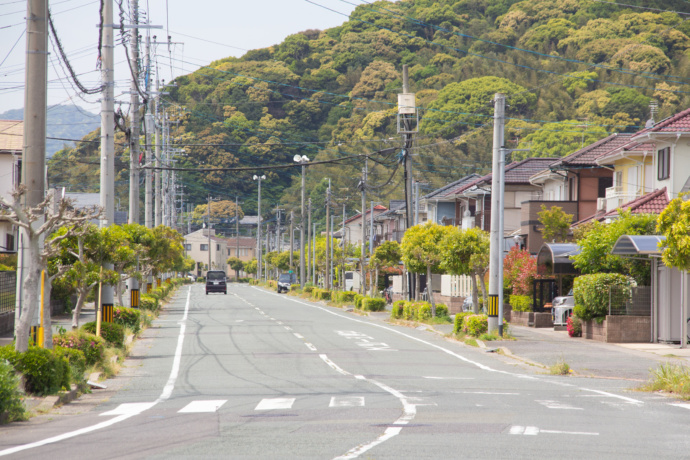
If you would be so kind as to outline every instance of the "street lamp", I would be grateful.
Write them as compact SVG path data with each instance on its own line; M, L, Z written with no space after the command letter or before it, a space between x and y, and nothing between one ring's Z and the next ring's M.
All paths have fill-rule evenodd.
M261 263L261 224L261 181L266 179L265 175L258 176L254 175L252 180L258 181L258 207L257 242L257 279L261 279L262 266Z
M304 243L305 221L305 171L306 163L309 162L309 158L305 155L300 156L296 154L293 158L294 162L301 164L301 214L300 237L300 287L304 289L305 279L305 247Z

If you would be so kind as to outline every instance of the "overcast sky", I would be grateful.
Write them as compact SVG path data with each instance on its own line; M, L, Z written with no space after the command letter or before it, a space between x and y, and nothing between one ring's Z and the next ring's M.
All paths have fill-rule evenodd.
M166 41L167 34L172 37L172 42L184 42L170 47L159 45L156 51L161 78L168 82L173 77L192 72L200 66L228 56L240 56L250 49L262 48L279 43L287 36L306 29L325 29L342 24L354 7L350 3L338 0L313 0L315 2L345 14L338 14L303 0L251 0L247 1L227 0L139 0L139 9L148 13L150 24L163 26L163 30L152 30L150 35L157 35L159 41ZM98 87L100 74L96 69L98 38L99 0L51 0L50 5L58 36L75 70L86 87ZM26 28L26 0L0 0L0 113L23 107ZM78 97L57 60L57 54L49 42L49 105L75 103L94 113L99 113L99 95ZM116 46L115 62L116 100L128 101L130 96L122 94L129 89L128 71L122 46ZM114 0L115 23L119 23L118 12L118 0ZM122 0L125 10L128 16L130 0ZM146 36L146 30L140 30L140 35ZM119 30L114 37L119 39Z

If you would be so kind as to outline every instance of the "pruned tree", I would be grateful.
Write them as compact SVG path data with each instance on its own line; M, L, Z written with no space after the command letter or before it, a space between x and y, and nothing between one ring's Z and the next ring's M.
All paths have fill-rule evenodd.
M540 212L538 212L539 221L542 226L542 237L545 242L563 242L567 240L569 230L573 220L573 215L563 211L562 207L556 206L552 206L548 209L542 203Z
M475 313L479 313L478 296L478 287L477 278L480 282L484 303L488 299L486 290L485 275L489 268L490 241L488 232L475 228L464 230L452 226L453 230L448 233L442 243L443 260L442 265L448 271L456 275L467 275L471 277L472 281L473 309Z
M233 271L234 269L236 273L236 280L239 280L239 272L244 269L245 263L240 259L236 257L230 257L227 259L227 263Z
M396 241L385 241L376 248L373 255L370 259L370 264L375 268L375 278L374 285L378 287L379 269L386 267L397 267L402 258L400 244Z
M43 238L53 234L57 228L66 225L76 228L101 215L101 209L95 208L76 210L72 208L70 201L62 199L55 204L53 196L49 195L35 207L26 208L21 201L26 190L24 186L19 186L12 194L12 200L8 201L0 196L0 203L5 206L0 210L0 214L7 222L20 228L22 241L20 243L24 249L23 264L26 268L22 275L21 313L15 328L15 350L22 353L28 349L30 329L32 320L39 313L41 272L48 269L48 258L56 252L58 243L72 234L70 232L46 238L43 247L40 242ZM43 317L44 343L48 346L52 346L52 334L50 308L46 309ZM58 275L62 269L58 270L47 278L46 285L50 286L51 279Z

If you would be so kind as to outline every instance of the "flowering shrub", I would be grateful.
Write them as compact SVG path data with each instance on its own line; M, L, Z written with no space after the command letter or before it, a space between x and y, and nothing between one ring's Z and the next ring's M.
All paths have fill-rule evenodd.
M488 330L488 317L485 315L470 315L465 317L463 323L463 331L468 334L477 337L487 332Z
M71 331L53 337L53 345L61 347L75 349L82 351L86 360L87 365L93 365L102 362L104 358L105 344L105 339L83 331Z
M402 300L398 300L393 303L391 314L391 318L395 318L397 319L402 318L403 314L403 312L406 301Z
M139 332L140 326L140 310L135 308L130 308L118 306L114 310L114 321L115 323L131 329L135 334Z
M567 330L570 337L582 337L582 325L580 319L576 316L572 316L567 319Z
M504 259L504 286L510 288L513 295L530 295L532 290L532 282L537 273L537 263L535 258L526 250L521 250L514 246Z
M124 327L118 324L113 323L101 322L101 335L109 344L120 348L124 347ZM96 322L90 322L84 324L82 327L83 330L91 334L95 334L96 330Z

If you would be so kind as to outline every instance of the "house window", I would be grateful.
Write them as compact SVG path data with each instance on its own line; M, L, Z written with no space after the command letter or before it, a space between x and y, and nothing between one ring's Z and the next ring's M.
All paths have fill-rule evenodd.
M659 150L657 154L658 180L664 180L670 178L670 147L666 147L666 148Z
M5 250L10 252L15 250L14 243L14 235L12 234L6 234L6 239Z
M220 245L219 244L215 245L217 246L216 249L218 251L220 251Z
M192 245L190 244L185 243L184 245L184 249L187 251L191 251L192 249Z
M623 182L623 172L621 171L616 171L614 175L614 186L618 187L622 186Z
M209 248L208 244L200 244L200 251L208 251L209 249Z

